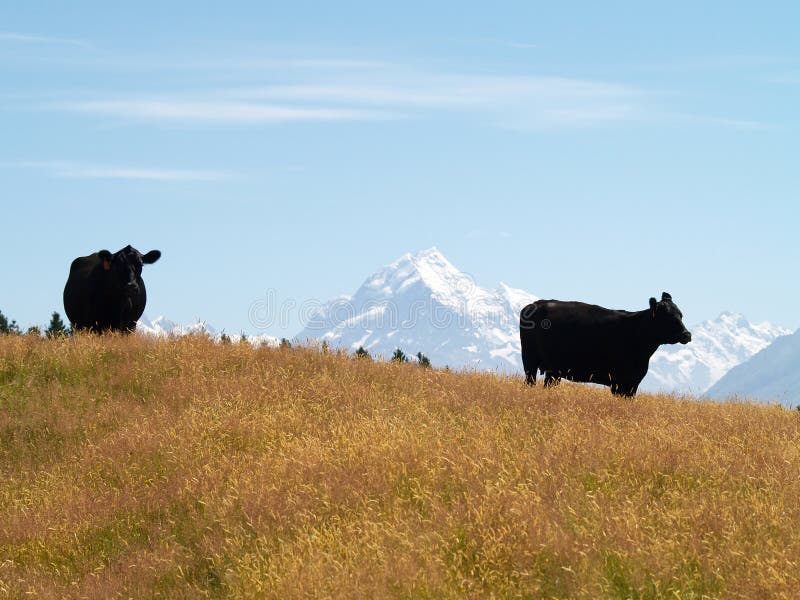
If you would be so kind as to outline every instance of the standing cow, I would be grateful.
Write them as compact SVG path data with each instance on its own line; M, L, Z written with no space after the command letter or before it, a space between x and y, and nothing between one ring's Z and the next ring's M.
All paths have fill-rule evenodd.
M160 258L161 252L154 249L144 255L129 245L113 254L104 250L76 259L72 262L68 279L63 294L65 312L74 329L87 329L97 332L109 330L127 332L135 330L136 323L143 313L146 302L146 290L141 276L143 264L152 264Z
M610 386L613 394L628 396L634 396L640 383L647 373L650 358L661 344L687 343L691 341L691 334L683 325L681 312L673 302L670 293L663 292L660 303L651 297L649 309L636 312L609 309L584 303L553 300L539 300L523 308L520 317L520 332L522 359L527 383L534 385L538 369L545 375L545 386L556 384L561 378L579 382L589 382Z

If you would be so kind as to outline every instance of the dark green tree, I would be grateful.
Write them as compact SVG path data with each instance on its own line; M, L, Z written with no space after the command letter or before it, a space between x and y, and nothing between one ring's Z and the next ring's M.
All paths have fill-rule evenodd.
M407 357L403 351L399 348L397 348L394 353L391 359L392 361L401 363L405 363L409 362Z
M19 328L16 321L12 320L10 323L0 310L0 334L19 334L20 332Z
M227 345L231 343L231 340L229 336L223 331L220 336L220 343L224 345Z
M241 335L239 342L242 343L246 343L248 340L247 336L242 330Z
M68 336L70 332L62 320L58 312L53 312L51 318L50 322L44 334L49 338Z
M42 335L41 330L42 329L38 326L34 325L29 327L26 331L26 335L33 335L40 336Z
M430 360L429 360L427 356L420 352L418 352L417 355L418 362L419 366L423 367L424 368L430 368L431 366Z
M291 343L288 339L284 337L285 338L281 338L280 342L279 347L283 349L289 349L293 348Z
M371 357L368 351L362 346L360 346L355 353L355 356L359 358L365 358L370 359Z

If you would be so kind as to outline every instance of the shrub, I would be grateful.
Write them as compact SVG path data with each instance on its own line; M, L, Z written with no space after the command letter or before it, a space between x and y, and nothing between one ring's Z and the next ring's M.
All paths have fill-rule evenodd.
M397 348L394 353L391 359L393 361L401 363L405 363L409 362L408 358L403 351L399 348Z
M19 328L16 321L12 320L10 323L0 310L0 334L19 334L20 332Z
M53 311L50 322L44 334L49 338L66 336L70 334L70 330L66 326L62 320L58 312Z

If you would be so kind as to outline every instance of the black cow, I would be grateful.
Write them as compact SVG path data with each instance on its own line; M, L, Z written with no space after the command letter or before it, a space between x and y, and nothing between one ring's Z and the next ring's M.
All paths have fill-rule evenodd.
M562 378L580 382L589 382L610 386L613 394L628 396L634 396L641 381L647 373L650 358L661 344L687 343L691 341L691 334L683 325L682 314L668 293L663 292L661 302L651 297L649 309L636 312L609 309L584 303L553 300L539 300L523 308L520 317L520 333L522 358L527 384L535 384L537 370L541 370L545 377L544 386L556 384Z
M105 249L87 256L76 258L72 263L63 295L65 311L74 329L87 329L97 332L109 330L127 332L135 330L137 320L142 316L146 302L146 289L141 276L143 264L152 264L161 257L160 251L152 250L144 255L130 245L113 254Z

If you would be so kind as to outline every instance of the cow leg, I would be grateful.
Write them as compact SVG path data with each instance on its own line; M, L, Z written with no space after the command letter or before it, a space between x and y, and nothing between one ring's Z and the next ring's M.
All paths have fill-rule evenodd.
M524 372L525 372L526 384L533 386L535 385L538 368L538 358L531 356L528 354L523 353L522 359Z
M557 385L560 381L561 378L552 374L551 372L545 372L544 375L545 379L544 380L544 387L551 387Z
M612 383L611 388L612 394L625 397L631 397L635 396L639 384L621 383Z

